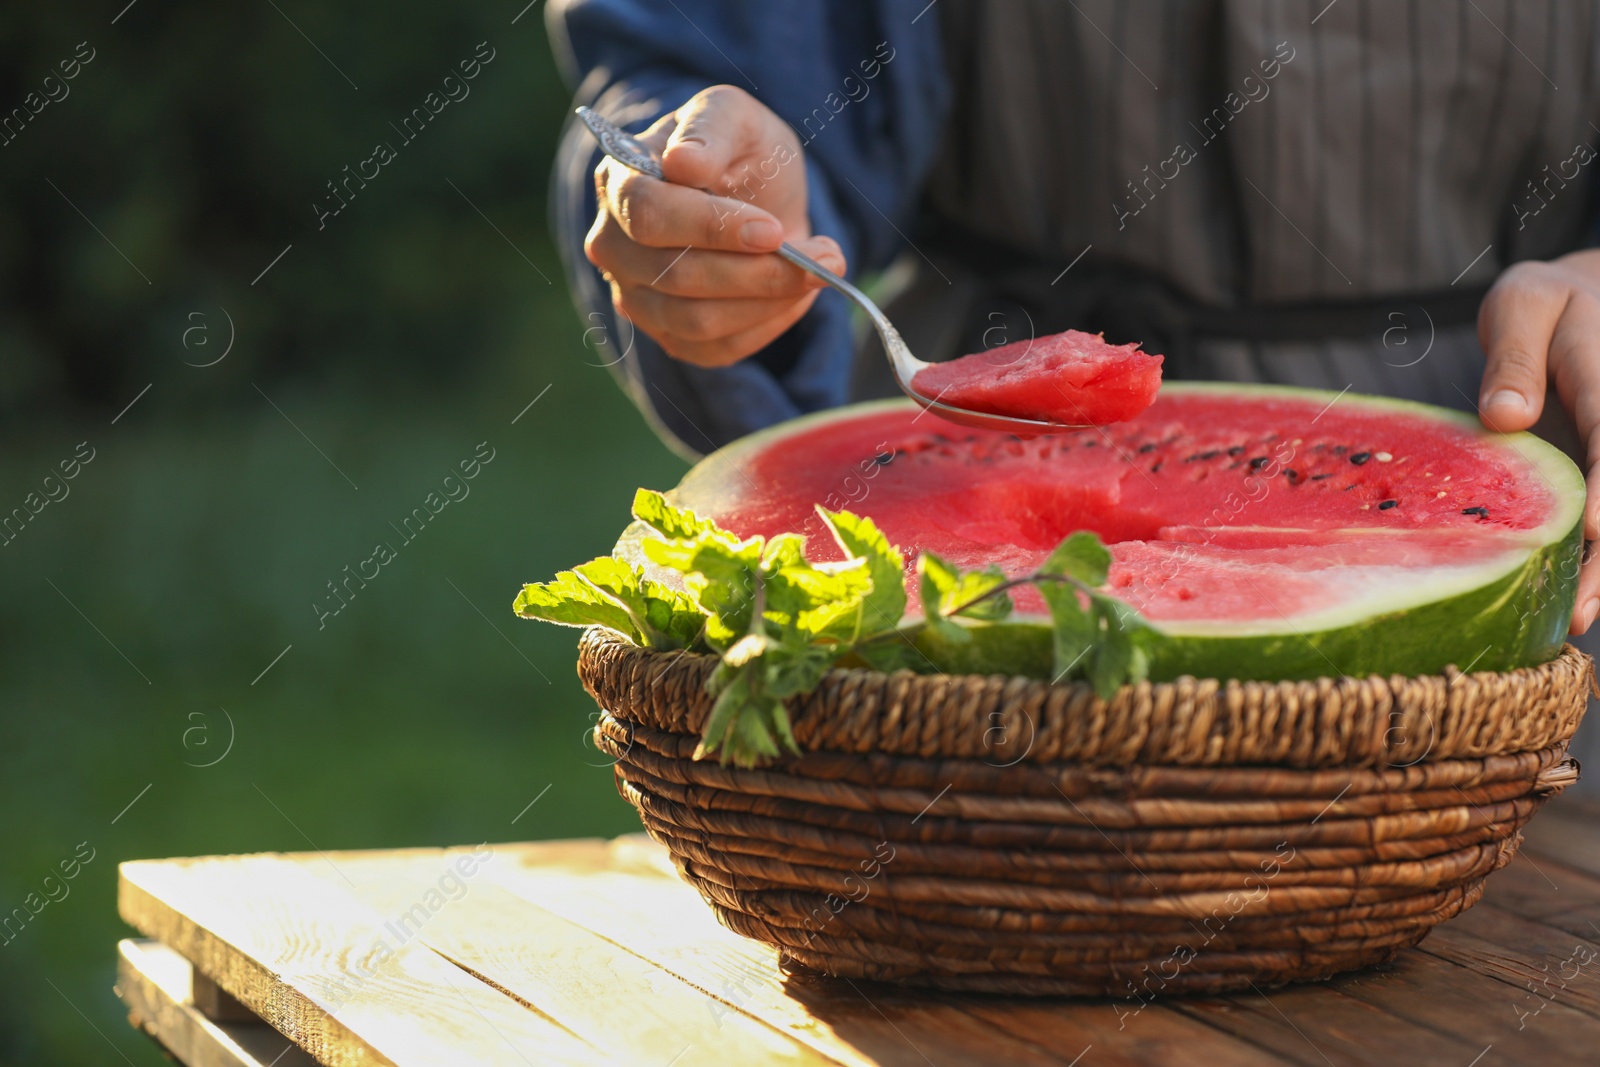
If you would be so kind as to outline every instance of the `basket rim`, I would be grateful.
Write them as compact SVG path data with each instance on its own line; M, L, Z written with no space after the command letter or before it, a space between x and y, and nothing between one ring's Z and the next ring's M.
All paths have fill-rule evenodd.
M1568 643L1552 661L1511 671L1463 673L1452 666L1440 674L1343 677L1271 682L1184 677L1123 687L1104 701L1084 682L1055 683L1021 676L890 673L855 667L832 668L814 691L787 704L801 750L980 759L992 766L1065 761L1107 766L1160 765L1197 766L1255 765L1303 768L1341 766L1405 767L1428 761L1532 752L1569 741L1595 685L1591 658ZM673 733L700 735L712 703L703 686L719 659L714 654L644 648L604 628L590 627L579 641L578 673L590 695L617 718Z

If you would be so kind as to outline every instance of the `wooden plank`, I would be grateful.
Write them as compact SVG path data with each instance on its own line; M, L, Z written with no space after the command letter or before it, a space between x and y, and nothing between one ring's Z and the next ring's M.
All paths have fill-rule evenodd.
M617 866L626 865L630 873L601 869L579 879L548 869L536 854L506 849L490 876L509 891L643 957L689 983L714 994L732 1011L747 1013L806 1042L819 1051L847 1064L909 1064L1072 1063L1098 1035L1111 1042L1117 1018L1105 1004L1085 1001L1013 1001L1017 1010L996 998L944 996L881 984L782 974L774 950L724 929L695 890L676 876L659 845L634 838L616 842ZM1282 1063L1249 1044L1156 1007L1146 1008L1136 1047L1145 1051L1115 1062L1152 1065L1171 1062L1159 1050L1176 1046L1211 1061L1262 1065ZM1107 1046L1096 1044L1096 1063Z
M299 863L270 854L205 859L131 862L120 865L119 912L130 925L172 947L233 996L326 1065L389 1063L404 1067L458 1062L517 1065L532 1062L587 1065L614 1061L558 1025L455 966L420 943L395 937L393 923L362 903L345 887L311 876ZM322 858L336 871L335 859Z
M1294 1062L1158 1003L1143 1006L1131 1001L1000 1000L972 997L957 999L963 1009L1009 1032L1024 1033L1034 1042L1064 1055L1082 1054L1085 1067L1161 1067L1181 1063L1214 1063L1237 1067L1279 1067Z
M1593 941L1600 933L1600 878L1559 864L1549 857L1544 857L1539 873L1527 873L1522 893L1509 894L1510 902L1485 894L1485 901L1477 907L1495 907ZM1512 873L1511 866L1501 873ZM1518 904L1528 905L1524 911Z
M417 932L418 939L453 962L513 996L597 1048L624 1062L648 1064L669 1055L675 1067L751 1064L836 1065L838 1061L743 1013L726 1012L721 1002L640 957L485 880L501 858L496 855L469 879L454 878L445 888L447 904L434 912ZM451 854L441 850L398 859L381 854L340 854L334 862L362 901L386 915L399 915L454 873ZM337 878L317 856L295 858L313 877ZM571 869L588 864L565 863L563 876L582 880ZM591 860L604 864L609 853L597 849Z
M1404 1064L1408 1067L1459 1067L1474 1062L1482 1049L1456 1037L1440 1033L1397 1016L1382 1008L1317 983L1239 994L1225 998L1188 998L1172 1001L1175 1010L1263 1046L1285 1058L1308 1067L1369 1067L1374 1064Z
M1553 999L1593 1018L1600 1018L1600 934L1571 932L1540 922L1524 919L1496 907L1477 907L1436 929L1422 945L1420 950L1496 979L1512 987L1518 996L1526 992L1524 1010L1531 1010L1540 1002L1534 998ZM1562 965L1575 957L1581 960L1593 953L1594 963Z
M1600 902L1600 877L1569 866L1547 855L1541 854L1537 858L1520 851L1507 866L1489 876L1483 898L1478 907L1496 907L1522 917L1537 920L1566 911Z
M257 1016L205 975L195 972L191 969L191 998L194 1007L210 1020L219 1022L238 1021L260 1021Z
M397 1011L414 1014L420 998L437 1008L445 981L485 994L540 1029L532 1059L563 1062L747 1063L940 1064L1100 1062L1136 1066L1184 1061L1258 1065L1390 1062L1468 1064L1491 1046L1509 1062L1586 1062L1600 1037L1600 873L1567 865L1565 849L1581 860L1593 831L1553 804L1536 821L1555 826L1489 882L1485 901L1385 968L1342 977L1326 984L1149 1005L1135 1017L1107 1002L970 997L781 973L773 950L726 931L657 845L642 838L498 846L458 899L434 910L401 950L446 969L421 979L411 958L394 975L417 988L383 991L383 1010L367 1004L362 1028L351 1023L348 1003L331 1014L359 1042ZM245 960L218 972L221 986L250 1006L251 965L270 979L274 968L311 1009L360 963L372 937L438 881L445 862L470 851L418 849L391 853L341 853L169 862L193 900L153 876L124 879L124 911L187 911L192 926L205 927L204 910L252 912L239 931L172 929L180 946L204 956L209 937ZM337 964L309 962L298 954L329 936ZM263 860L297 868L299 879L247 867ZM249 939L277 926L280 957ZM1573 948L1594 950L1597 961L1574 971ZM493 1055L445 1044L456 1056L494 1063ZM483 1020L457 1018L483 1041ZM1555 990L1562 963L1574 978ZM225 876L214 867L244 864ZM437 1058L416 1053L407 1063Z
M1541 1001L1496 979L1425 952L1405 952L1390 965L1337 977L1329 988L1378 1006L1439 1033L1455 1036L1481 1048L1492 1046L1496 1051L1495 1063L1579 1063L1593 1060L1600 1045L1600 1021L1559 1002Z
M284 1036L258 1018L251 1021L218 1022L206 1016L192 1001L191 985L194 974L192 966L176 952L154 941L124 940L118 944L118 975L116 992L129 1011L130 1022L160 1044L175 1060L189 1067L315 1067L315 1061Z
M1537 859L1543 856L1558 859L1566 865L1600 876L1600 801L1584 797L1563 796L1550 801L1523 830L1525 842L1523 847Z
M640 835L613 843L607 862L581 873L574 864L553 867L537 847L500 846L502 861L489 874L502 888L636 955L716 999L718 1007L700 1021L715 1031L740 1014L759 1020L842 1064L923 1066L935 1050L941 1067L993 1063L996 1055L1019 1064L1059 1064L1065 1062L1022 1039L1001 1033L982 1021L929 1001L926 995L866 982L840 984L783 976L774 950L723 928L695 890L680 879L660 846Z

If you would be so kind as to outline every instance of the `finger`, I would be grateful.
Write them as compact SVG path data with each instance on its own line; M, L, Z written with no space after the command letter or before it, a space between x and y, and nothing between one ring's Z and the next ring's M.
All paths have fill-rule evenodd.
M1561 318L1571 290L1555 269L1541 263L1526 263L1507 270L1484 298L1479 317L1479 338L1488 358L1480 393L1480 418L1488 428L1504 432L1525 430L1532 426L1541 413L1546 387L1547 355L1554 331Z
M1588 472L1584 527L1586 539L1600 537L1600 304L1583 292L1577 292L1569 298L1551 339L1548 351L1548 373L1562 404L1571 415L1579 440L1584 443L1584 461Z
M616 224L598 227L587 245L591 260L628 285L646 285L672 296L710 298L795 298L826 283L777 256L692 249L685 254L680 250L647 248L630 241ZM795 243L798 248L838 274L847 268L842 254L831 238L818 237Z
M655 149L658 153L662 151L677 125L677 116L671 112L661 117L643 132L635 135L637 139ZM601 156L600 162L596 165L593 174L598 201L604 207L606 199L606 191L605 186L608 173L607 163L615 163L609 157Z
M783 237L783 229L777 219L763 209L734 198L717 196L684 186L671 184L636 172L608 158L597 169L602 204L634 242L653 247L692 247L745 252L766 252L775 249Z
M623 312L653 335L658 331L682 341L704 343L732 338L773 319L783 317L800 301L810 296L771 299L757 298L710 299L671 296L649 287L620 285Z
M731 365L766 347L789 329L810 307L816 296L815 291L798 300L784 313L739 334L709 342L696 342L670 336L656 336L664 349L674 358L703 367L721 367Z
M701 91L676 112L677 125L668 138L663 155L663 169L670 181L700 189L717 188L737 160L757 147L766 112L765 107L744 91L734 86L720 85Z

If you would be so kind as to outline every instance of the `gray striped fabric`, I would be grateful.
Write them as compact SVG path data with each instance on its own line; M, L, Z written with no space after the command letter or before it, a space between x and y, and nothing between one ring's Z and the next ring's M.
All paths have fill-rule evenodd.
M1372 297L1486 284L1516 259L1552 257L1588 243L1595 202L1597 12L1593 3L1496 0L1314 0L1310 3L1126 0L944 0L941 6L957 95L945 150L928 186L931 209L986 238L1055 261L1126 265L1160 276L1193 301L1221 307ZM1416 313L1402 314L1388 345L1209 346L1194 376L1268 380L1403 395L1456 407L1471 406L1482 359L1469 335L1438 338L1426 359L1415 361L1430 331Z

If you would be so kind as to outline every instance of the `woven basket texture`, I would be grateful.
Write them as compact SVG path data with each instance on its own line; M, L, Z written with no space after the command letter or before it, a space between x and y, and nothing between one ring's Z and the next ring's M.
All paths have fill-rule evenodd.
M1509 861L1537 808L1578 776L1566 749L1593 686L1593 662L1570 645L1551 663L1512 672L1264 683L1191 679L1126 687L1104 702L1086 686L1016 678L836 670L789 710L802 755L750 770L692 758L711 704L704 688L714 657L640 648L597 628L581 640L578 674L603 711L595 743L614 758L618 788L728 928L779 948L791 963L833 975L996 993L1140 997L1316 979L1389 959L1480 898L1486 876Z

